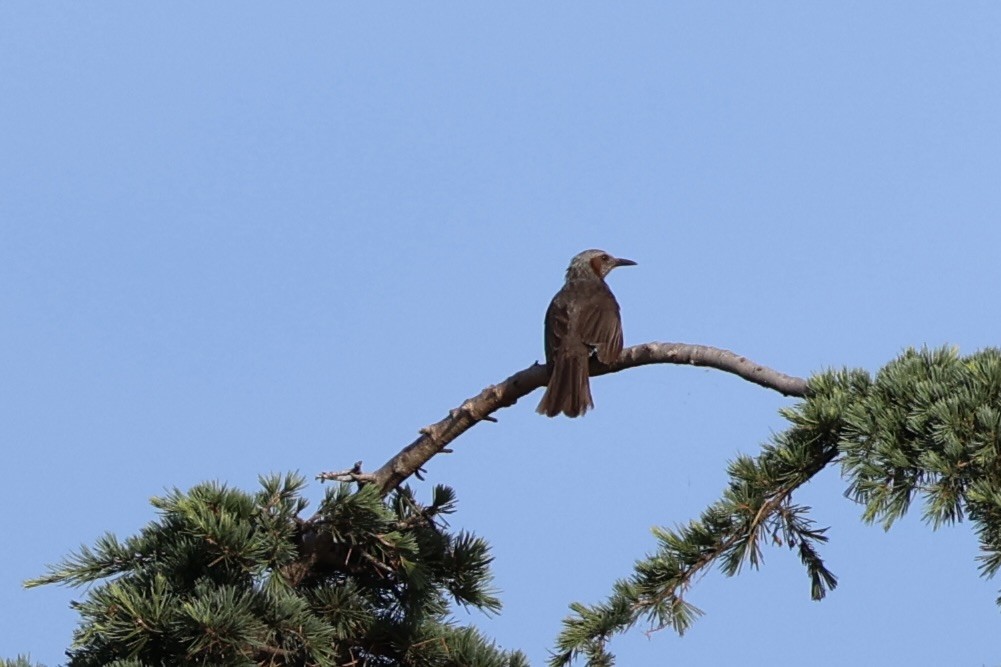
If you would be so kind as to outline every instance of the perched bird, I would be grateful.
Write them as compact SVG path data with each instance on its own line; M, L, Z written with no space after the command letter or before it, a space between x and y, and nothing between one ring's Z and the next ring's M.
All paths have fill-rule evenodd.
M578 417L594 406L589 387L589 359L593 354L602 364L610 364L617 360L623 348L623 339L619 305L604 279L615 267L635 265L634 261L617 258L601 250L593 249L581 252L573 258L567 270L565 284L552 300L545 315L545 353L549 377L546 391L537 408L538 413L553 417L562 412L569 417Z

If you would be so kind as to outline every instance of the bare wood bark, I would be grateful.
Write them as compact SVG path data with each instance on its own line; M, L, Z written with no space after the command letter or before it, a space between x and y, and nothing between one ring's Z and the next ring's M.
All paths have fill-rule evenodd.
M545 385L547 378L545 365L535 363L497 384L488 387L449 412L445 418L420 430L420 436L373 473L362 473L360 462L348 470L319 474L318 479L349 481L377 484L385 496L412 475L418 475L424 465L436 454L449 451L447 446L479 421L496 421L492 413L515 404L520 398ZM663 363L711 367L734 374L744 379L787 396L805 397L808 391L806 379L780 373L727 350L699 345L651 342L626 348L615 363L607 366L592 360L591 375L596 376L645 365Z

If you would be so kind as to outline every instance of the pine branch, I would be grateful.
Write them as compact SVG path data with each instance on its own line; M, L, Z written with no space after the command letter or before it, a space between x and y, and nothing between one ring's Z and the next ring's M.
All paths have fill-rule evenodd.
M520 398L545 385L547 378L545 365L535 363L498 384L490 386L452 410L444 419L420 429L420 436L373 473L362 473L360 461L350 469L334 472L320 473L317 478L323 480L351 481L363 484L374 484L386 496L412 475L418 476L426 463L437 454L450 452L448 445L480 421L496 421L492 414L498 410L514 405ZM775 371L727 350L698 345L653 342L626 348L616 363L605 366L592 359L591 376L597 376L652 364L666 364L689 365L716 368L787 396L805 397L807 393L807 380Z
M815 547L826 540L823 529L815 529L805 514L806 508L791 505L792 493L838 457L845 409L865 393L867 374L842 372L819 375L811 380L808 401L782 412L793 426L773 439L757 457L742 456L730 464L730 482L721 499L707 508L699 518L676 530L654 529L660 547L654 555L637 563L633 576L617 583L607 601L593 606L572 604L573 614L564 621L550 665L556 667L567 665L579 656L585 656L590 664L613 664L605 645L614 634L625 632L645 617L651 624L651 633L670 626L683 634L702 612L685 600L685 594L701 574L716 562L727 576L736 575L745 561L755 568L762 562L761 539L770 535L773 542L796 548L810 578L812 598L821 599L838 581L826 568Z
M78 553L71 554L58 564L48 566L49 573L43 576L26 580L23 585L28 588L55 583L63 583L73 586L81 586L102 579L114 576L132 567L143 558L135 544L135 540L123 544L113 535L109 533L99 538L94 549L82 544Z
M745 561L755 568L761 562L760 539L769 534L774 542L796 549L810 579L811 597L821 600L838 582L826 567L816 549L827 537L805 515L808 508L792 505L792 492L837 459L849 484L847 495L863 505L863 521L880 521L888 528L907 511L915 498L924 499L924 518L933 528L968 517L973 520L981 542L981 573L992 577L1001 567L1001 350L989 348L963 358L953 349L907 350L872 377L864 371L827 372L811 378L806 402L782 411L792 427L776 436L757 458L740 457L730 465L731 482L721 498L694 521L677 530L655 530L660 546L656 554L638 563L632 578L617 583L607 601L595 606L573 605L574 615L565 620L551 665L566 665L579 656L611 665L605 645L613 634L624 632L645 616L656 630L669 626L683 633L697 614L684 598L695 577L716 562L726 575L736 574Z

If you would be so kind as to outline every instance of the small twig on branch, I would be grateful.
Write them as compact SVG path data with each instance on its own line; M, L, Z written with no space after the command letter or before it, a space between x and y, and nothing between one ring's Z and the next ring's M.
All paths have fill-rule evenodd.
M330 472L321 472L315 477L321 481L331 481L354 482L362 484L376 481L374 475L368 474L362 472L362 461L357 461L352 468L340 471Z
M446 451L449 444L480 421L497 422L492 413L515 404L520 398L545 385L547 378L546 365L535 363L498 384L487 387L477 395L466 400L439 422L423 427L418 438L395 455L374 473L363 474L359 463L351 470L317 475L319 479L377 484L385 496L411 476L420 472L424 464L437 454ZM653 342L625 348L616 363L605 366L592 359L590 373L594 376L617 372L639 366L661 363L710 367L734 374L744 379L787 396L805 397L808 391L806 379L787 375L763 366L730 351L701 345Z

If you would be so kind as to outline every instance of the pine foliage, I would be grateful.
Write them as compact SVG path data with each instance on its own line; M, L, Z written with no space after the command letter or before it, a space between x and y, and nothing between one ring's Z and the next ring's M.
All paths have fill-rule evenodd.
M0 659L0 667L44 667L39 663L32 663L29 655L19 655L14 659Z
M306 520L299 517L308 504L301 496L305 481L297 475L262 477L260 491L250 494L215 483L201 484L186 492L177 490L151 501L160 516L134 536L122 541L109 533L27 584L92 585L83 600L74 604L82 618L68 655L72 666L233 665L310 666L519 667L528 664L522 654L501 651L472 628L457 626L449 614L454 604L492 613L501 607L490 586L490 556L486 542L470 534L449 532L443 518L455 510L455 496L448 487L435 486L431 504L420 505L407 487L384 499L373 486L354 490L343 484L328 490L316 515Z
M791 427L773 437L757 457L741 456L729 465L730 481L721 498L705 510L699 518L675 529L656 528L657 551L637 563L631 576L617 582L607 600L595 605L572 604L549 664L553 667L567 665L579 657L595 667L615 664L606 644L612 637L645 620L654 630L669 627L683 634L702 613L685 598L696 577L714 564L731 577L746 563L755 568L762 563L762 544L768 542L794 549L806 569L812 599L820 600L838 584L817 549L828 539L807 515L810 508L793 503L792 493L830 463L839 462L848 486L846 495L863 505L863 520L880 523L887 529L908 510L916 496L924 501L924 518L933 528L971 518L981 541L981 573L992 577L1001 567L1001 349L987 349L964 358L952 350L908 350L873 376L862 370L830 371L811 377L808 399L782 412Z

